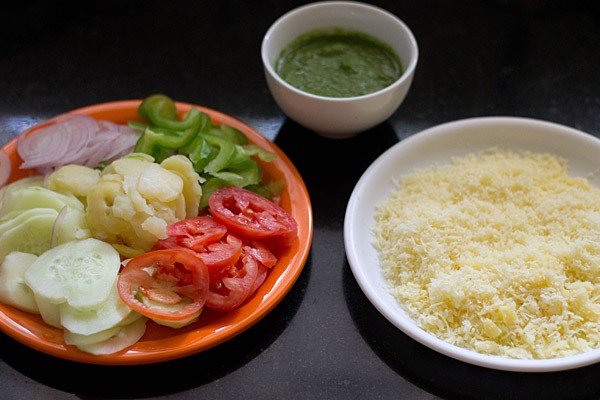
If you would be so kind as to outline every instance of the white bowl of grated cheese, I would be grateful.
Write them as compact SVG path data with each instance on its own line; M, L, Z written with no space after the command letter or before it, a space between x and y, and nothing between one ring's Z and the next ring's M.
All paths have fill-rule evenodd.
M356 185L347 206L344 229L345 250L352 271L363 292L382 315L408 336L441 354L475 365L507 371L543 372L573 369L600 361L600 276L595 263L600 260L600 240L594 239L600 231L600 139L560 124L525 118L503 117L482 117L451 122L428 129L400 142L381 155L364 173Z

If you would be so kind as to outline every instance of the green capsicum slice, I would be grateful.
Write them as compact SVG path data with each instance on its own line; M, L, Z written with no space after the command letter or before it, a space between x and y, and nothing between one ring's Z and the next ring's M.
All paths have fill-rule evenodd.
M207 143L218 148L219 149L218 153L204 168L204 172L211 174L218 172L226 168L234 158L236 151L235 144L224 138L218 136L207 134L200 134Z
M190 111L182 120L178 120L177 109L175 103L168 97L164 95L153 95L144 99L138 108L138 114L155 126L175 131L181 131L186 130L195 124L196 114L201 112L193 107Z
M191 109L187 117L192 123L188 128L178 131L173 131L158 127L146 126L142 135L136 144L134 150L137 152L142 152L153 156L159 163L168 151L164 150L175 150L185 146L192 142L203 125L210 121L209 117L205 114L196 109Z

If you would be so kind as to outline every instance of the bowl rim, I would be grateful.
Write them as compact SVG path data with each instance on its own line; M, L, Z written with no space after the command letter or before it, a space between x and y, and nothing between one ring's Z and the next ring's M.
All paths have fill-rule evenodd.
M600 151L600 139L582 131L557 123L524 117L496 116L467 118L444 123L423 130L395 144L379 156L365 171L358 181L349 199L345 215L344 228L344 238L345 250L350 268L359 286L372 305L390 322L402 332L421 344L439 353L473 365L499 370L518 372L548 372L569 370L600 362L600 348L568 356L546 359L523 360L479 353L475 351L453 345L438 338L417 326L411 318L404 314L400 304L380 285L382 278L377 260L377 272L370 272L364 260L375 261L357 249L361 246L370 245L362 236L362 242L358 237L357 230L364 230L364 226L372 216L374 207L361 214L359 209L365 205L359 201L368 193L375 191L375 182L385 178L377 175L379 170L397 161L402 152L406 152L427 142L432 143L442 136L456 135L465 127L482 127L482 131L487 127L499 124L504 127L513 127L518 126L532 129L545 129L548 136L563 136L562 140L569 139L578 143L579 147L593 147L595 151ZM389 192L379 188L379 194ZM391 176L385 176L386 182L390 180ZM406 172L398 171L396 176ZM464 154L470 151L465 149Z
M339 102L352 102L374 97L394 91L397 87L411 81L417 66L419 55L419 48L415 37L413 33L406 23L397 16L384 8L371 4L357 1L347 0L335 0L331 1L327 0L323 0L303 5L290 10L285 13L272 23L263 37L261 45L261 57L264 68L269 76L282 86L298 95L314 99ZM299 89L282 79L274 69L268 59L268 52L271 39L275 34L275 31L289 19L294 17L299 14L308 10L316 10L323 8L340 7L338 6L351 7L377 13L396 22L405 33L413 55L408 62L399 78L391 84L377 91L358 96L344 97L331 97L314 94Z

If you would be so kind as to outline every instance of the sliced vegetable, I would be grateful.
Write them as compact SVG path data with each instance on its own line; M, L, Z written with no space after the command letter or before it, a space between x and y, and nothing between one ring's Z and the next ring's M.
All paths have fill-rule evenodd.
M33 127L19 136L17 143L17 150L23 161L20 169L35 168L41 173L47 173L67 164L75 164L95 167L103 160L109 162L113 159L131 151L139 136L138 132L126 126L116 124L106 121L97 121L88 115L68 114L53 119Z
M210 291L206 303L206 307L222 312L228 312L233 310L240 306L248 297L253 291L256 280L258 276L258 264L256 260L247 254L242 253L237 262L220 273L211 277Z
M0 236L0 263L10 252L17 251L37 255L41 255L51 247L51 239L54 223L58 214L53 210L49 213L44 209L32 209L36 211L26 210L22 213L27 214L27 218L14 218L22 222L3 232ZM38 210L45 210L42 212L37 212Z
M27 270L25 274L25 281L36 294L55 304L66 302L73 307L83 310L97 309L108 299L116 279L121 264L119 255L113 247L106 243L93 238L77 241L71 241L53 248L41 254Z
M65 206L58 214L54 222L50 242L50 248L70 241L86 239L92 237L83 211Z
M167 96L160 94L156 94L147 97L143 100L138 109L138 114L143 118L150 121L153 124L161 128L168 129L174 131L182 131L187 129L195 124L195 120L200 112L196 109L192 108L183 121L178 121L178 116L176 107L172 99Z
M60 307L60 317L61 325L70 332L82 335L89 335L109 329L121 324L133 312L121 299L118 294L116 280L108 298L98 307L91 310L81 310L72 306L68 303L62 303Z
M89 167L73 164L69 164L61 167L47 177L45 183L45 187L56 192L71 194L83 201L91 189L100 179L100 171Z
M186 218L190 218L198 215L199 210L198 205L202 195L202 189L200 185L201 178L199 176L195 171L191 162L189 159L181 155L175 155L169 157L161 162L161 166L167 170L176 174L184 181L183 190L183 195L186 205Z
M25 282L24 275L27 268L36 260L37 256L32 254L17 252L12 252L6 256L4 260L0 265L0 302L10 305L27 312L36 313L40 313L35 300L33 292Z
M148 320L137 312L132 312L119 323L113 327L94 333L87 335L74 333L66 329L64 332L64 339L66 344L77 346L84 346L103 342L118 334L121 330L124 327L139 319Z
M256 259L259 263L268 268L274 267L277 261L277 257L264 244L259 241L255 240L251 240L243 246L244 250L250 255Z
M64 339L65 343L69 345L73 345L78 347L82 346L83 347L100 343L105 341L118 334L121 330L121 326L116 326L105 330L95 333L89 335L85 335L73 333L67 330L64 331Z
M39 175L34 176L26 177L16 181L10 183L0 188L0 208L1 208L5 195L12 190L17 189L21 187L34 186L38 186L42 187L44 184L44 177Z
M35 208L48 208L53 209L59 212L63 207L68 206L75 209L84 210L84 205L78 199L73 196L62 194L43 187L31 186L27 186L8 191L5 195L0 212L0 216L15 211L20 211Z
M160 240L155 246L154 250L169 249L176 249L194 252L192 253L201 258L207 267L211 276L215 273L219 273L225 268L235 263L240 256L242 251L242 241L238 238L231 234L227 234L214 242L206 243L201 246L195 246L194 240L188 240L184 237L171 236L165 239Z
M81 344L77 346L79 350L96 355L101 355L112 354L123 350L133 345L141 339L146 330L146 318L139 318L129 324L119 328L117 333L105 340L96 343L86 344Z
M118 279L118 291L121 298L130 308L149 318L170 323L176 323L184 321L193 321L201 312L206 301L209 281L207 268L200 258L189 252L180 250L155 250L140 255L130 260L123 269Z
M227 233L227 228L209 215L186 219L167 226L167 232L171 237L175 237L180 245L196 251L202 251L206 245L217 241Z
M177 155L175 160L167 159L164 166L154 163L152 157L137 152L115 161L104 169L97 184L89 191L87 198L86 219L93 236L113 244L127 247L131 252L124 247L119 250L124 256L150 250L158 240L167 236L166 229L168 225L182 219L198 215L197 200L201 189L197 175L188 165L187 172L191 175L186 175L186 167L179 164L185 163Z
M34 291L34 297L40 314L44 322L49 325L60 329L64 329L60 321L60 304L55 303L53 300L46 297Z
M239 187L229 186L220 188L213 192L209 199L209 209L214 218L226 225L230 231L246 237L256 239L269 240L283 246L290 246L297 238L297 223L289 213L279 206L259 195Z
M135 146L135 151L149 154L159 162L171 155L178 154L185 156L192 162L195 170L206 183L202 187L208 187L212 190L203 190L200 208L206 208L211 191L218 187L232 185L250 188L270 196L271 190L262 190L262 171L254 156L265 162L271 162L276 158L276 154L267 151L259 146L251 144L245 134L233 127L226 125L213 125L209 116L193 107L183 119L179 121L176 105L169 97L158 94L144 98L138 109L138 115L148 123L146 124L133 121L128 124L143 133Z
M0 220L0 235L7 231L24 223L28 219L35 216L41 215L45 215L50 216L55 218L59 214L56 210L49 208L34 208L26 210L19 210L4 214Z

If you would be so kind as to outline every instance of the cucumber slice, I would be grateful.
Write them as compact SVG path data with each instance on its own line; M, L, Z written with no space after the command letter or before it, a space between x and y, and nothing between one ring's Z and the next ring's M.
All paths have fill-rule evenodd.
M120 298L115 284L108 299L97 309L87 311L83 311L73 307L66 303L62 303L60 311L60 320L64 328L73 333L83 335L89 335L109 329L118 325L127 318L129 314L133 312Z
M0 263L11 252L16 251L38 255L40 255L49 249L53 226L56 219L56 215L42 213L38 215L34 215L26 219L20 224L9 229L0 235Z
M110 328L93 334L88 335L84 335L71 332L67 330L64 331L64 339L65 343L69 345L80 346L86 346L96 344L107 340L116 335L121 331L122 327L117 326L117 327Z
M156 324L176 329L186 326L193 323L197 321L202 311L202 309L195 314L184 320L175 322L152 318L152 319ZM143 296L142 302L150 307L155 308L159 308L173 312L179 311L187 305L183 303L173 305L169 305L151 300Z
M130 324L119 328L119 332L115 335L106 340L97 343L86 345L82 345L76 346L82 351L96 355L112 354L122 350L134 344L144 335L146 328L146 324L147 318L143 317L136 320Z
M47 208L34 208L34 209L14 211L2 216L0 220L0 235L9 230L21 224L28 219L34 216L39 215L45 215L57 217L58 213L56 210Z
M62 194L42 187L34 186L27 186L7 191L3 198L2 207L0 210L0 215L19 210L25 210L33 208L50 208L59 212L65 206L69 206L84 211L84 204L74 196Z
M17 189L21 187L35 186L44 187L44 176L40 175L35 175L37 176L26 177L19 180L11 183L1 188L0 189L0 210L2 207L3 199L6 194L7 193L12 190Z
M51 239L51 247L55 247L59 245L70 241L86 239L92 236L88 227L84 211L66 206L58 213L53 229Z
M54 303L46 297L42 296L34 291L34 297L40 314L44 322L49 325L61 329L63 329L62 325L60 321L60 304L56 304Z
M33 293L24 280L24 274L26 269L37 259L37 255L19 252L12 252L5 257L0 267L0 302L7 304L24 311L37 314L39 311Z
M116 326L99 332L88 335L84 335L71 332L67 330L64 331L64 339L66 344L77 346L83 346L95 344L105 341L118 334L122 328L143 317L142 315L136 312L132 312Z
M175 322L156 319L152 319L156 324L168 327L175 329L178 329L184 327L193 323L197 321L200 314L201 313L197 313L197 314L185 320Z
M40 255L36 261L28 268L25 274L25 280L35 293L57 304L67 302L73 307L83 310L91 310L100 307L108 298L115 284L120 265L120 257L117 251L109 244L94 238L90 238L79 241L71 241L53 248Z

